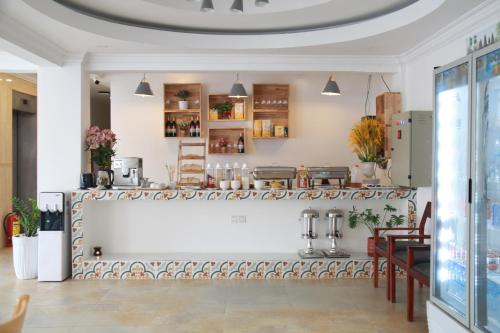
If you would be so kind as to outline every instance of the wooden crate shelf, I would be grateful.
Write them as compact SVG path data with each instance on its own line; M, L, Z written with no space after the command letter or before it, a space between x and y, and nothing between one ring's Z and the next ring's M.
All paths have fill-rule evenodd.
M201 97L202 87L200 83L164 83L164 138L189 137L189 128L186 132L177 126L177 136L173 137L167 136L166 130L167 128L167 122L176 121L178 126L180 122L189 122L192 120L198 120L200 123L200 131L202 127L201 108ZM182 90L188 91L189 95L186 99L188 106L182 109L179 106L180 99L175 95ZM199 137L202 137L201 132Z
M289 137L289 85L285 84L253 84L253 101L252 105L253 125L253 129L252 138L256 140L265 139L283 139Z
M242 155L243 153L238 153L237 144L241 133L243 135L244 143L244 153L247 149L247 142L245 132L245 128L208 128L208 153L212 155L216 154L225 155ZM223 139L227 145L225 148L220 146L221 139Z
M246 117L246 98L236 98L230 97L226 94L210 94L208 97L208 108L207 117L208 121L221 122L245 121ZM222 112L212 111L216 105L222 103L230 103L232 107L231 111L227 114L223 114Z

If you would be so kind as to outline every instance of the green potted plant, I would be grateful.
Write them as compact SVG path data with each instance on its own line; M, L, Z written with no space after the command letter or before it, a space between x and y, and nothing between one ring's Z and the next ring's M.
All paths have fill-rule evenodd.
M36 200L31 198L25 200L15 197L12 200L13 206L20 218L21 230L21 234L13 237L13 258L15 273L18 279L33 279L37 277L38 269L38 231L40 223L40 211L38 208Z
M190 123L189 121L181 120L180 122L179 120L177 124L179 128L179 132L180 132L178 136L180 137L184 137L189 136L188 133L190 125Z
M185 90L179 90L175 96L179 98L179 102L178 102L180 111L181 110L185 110L188 109L188 103L187 99L190 95L189 91Z
M353 229L360 225L364 225L369 231L371 235L367 241L367 251L369 256L373 256L375 248L374 235L375 228L382 227L386 227L390 228L400 226L405 222L405 216L394 214L398 209L386 204L383 210L384 212L382 219L380 214L374 214L372 209L367 209L361 212L357 210L355 206L349 212L348 219L349 227ZM386 234L383 231L381 235Z
M230 119L232 118L232 114L231 113L233 108L233 104L227 101L226 102L218 103L213 106L213 107L219 114L218 119Z

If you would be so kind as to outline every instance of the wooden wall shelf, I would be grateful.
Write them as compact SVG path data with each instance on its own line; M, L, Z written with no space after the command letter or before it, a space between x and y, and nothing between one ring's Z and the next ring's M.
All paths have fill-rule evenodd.
M230 97L226 94L208 94L208 108L207 117L208 121L221 122L245 121L246 117L246 98L236 98ZM228 102L232 105L232 110L226 114L221 112L213 111L215 105Z
M246 141L245 128L208 128L208 153L212 155L214 154L227 155L241 155L245 153L239 153L237 145L241 133L243 135L244 143L244 152L246 152L247 146ZM224 140L226 147L222 147L221 140Z
M164 137L168 138L185 137L190 137L189 133L189 129L186 131L180 128L179 123L182 122L189 122L198 120L200 123L200 135L197 137L202 137L201 128L202 128L201 107L201 98L202 88L200 83L188 83L186 84L176 83L164 84ZM179 107L180 98L175 95L182 90L188 91L189 95L186 99L187 103L187 108L183 109ZM177 135L174 137L167 135L167 123L175 120L177 124Z
M252 104L253 108L253 139L264 139L277 138L281 139L289 137L289 126L288 122L289 114L289 85L285 84L253 84L253 100Z

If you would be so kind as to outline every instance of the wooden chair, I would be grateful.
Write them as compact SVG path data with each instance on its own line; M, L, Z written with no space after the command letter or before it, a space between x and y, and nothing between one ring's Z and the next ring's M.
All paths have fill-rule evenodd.
M29 295L23 295L18 298L17 303L15 307L12 319L4 323L0 324L0 333L21 333L27 308L29 301Z
M414 280L416 280L421 284L428 286L430 285L430 261L417 263L415 261L415 255L417 251L426 252L430 252L430 245L422 244L424 245L412 246L408 246L407 255L407 321L413 321L414 307Z
M390 273L390 258L388 250L388 241L380 237L380 231L418 231L418 235L424 236L425 232L425 226L427 219L431 217L431 203L427 201L427 203L418 228L403 227L387 228L375 228L374 233L375 250L374 253L374 287L378 289L379 279L378 273L379 261L379 257L387 258L387 281L386 298L391 301L391 291L390 284L391 280ZM409 245L418 245L419 242L409 239L402 239L393 245L398 249L405 249Z
M389 255L388 264L388 276L389 298L392 303L395 303L396 299L396 278L395 269L396 265L403 270L407 270L408 265L407 256L407 249L412 246L419 245L424 245L423 243L425 239L430 239L430 235L390 235L388 238L388 251ZM427 251L418 251L413 259L414 264L418 264L428 262L430 261L430 249ZM400 240L418 240L417 244L408 245L403 249L398 248L396 244Z

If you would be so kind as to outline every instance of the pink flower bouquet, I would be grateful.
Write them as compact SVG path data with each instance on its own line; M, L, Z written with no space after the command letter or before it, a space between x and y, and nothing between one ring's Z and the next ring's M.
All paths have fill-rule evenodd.
M110 129L100 129L96 126L92 126L85 131L85 150L90 151L92 161L96 163L100 169L111 169L111 159L115 154L114 147L117 141L116 136Z

